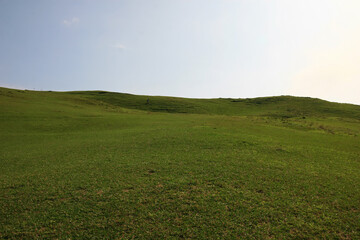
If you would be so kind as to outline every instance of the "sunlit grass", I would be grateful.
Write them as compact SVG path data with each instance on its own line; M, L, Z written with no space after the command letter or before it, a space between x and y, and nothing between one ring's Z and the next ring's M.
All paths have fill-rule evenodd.
M326 238L355 239L360 238L360 162L360 129L359 106L330 103L319 100L287 97L246 100L217 99L209 100L155 98L151 97L92 92L74 93L36 92L0 89L0 189L0 237L15 239L41 238L80 239L98 238L119 239L143 238L150 239L177 238L261 239L310 238Z

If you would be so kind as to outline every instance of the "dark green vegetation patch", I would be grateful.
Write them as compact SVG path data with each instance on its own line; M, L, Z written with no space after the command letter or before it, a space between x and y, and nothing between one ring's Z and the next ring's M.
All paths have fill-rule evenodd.
M360 239L360 106L333 103L311 98L298 98L287 96L250 99L189 99L166 97L140 96L100 91L66 93L25 91L0 88L0 238L21 239L45 238L74 239L104 238L113 239L161 239L165 238L230 239L274 239L297 238Z

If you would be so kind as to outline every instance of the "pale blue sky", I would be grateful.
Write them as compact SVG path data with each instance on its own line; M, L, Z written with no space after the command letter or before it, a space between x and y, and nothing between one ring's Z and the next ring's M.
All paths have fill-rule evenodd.
M0 86L41 90L103 90L141 94L205 98L216 97L233 97L237 98L282 95L310 96L334 101L360 104L360 1L354 0L293 0L101 0L0 0Z

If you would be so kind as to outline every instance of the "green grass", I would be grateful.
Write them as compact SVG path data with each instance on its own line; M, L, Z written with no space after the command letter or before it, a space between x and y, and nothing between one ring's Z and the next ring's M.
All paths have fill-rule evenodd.
M327 102L317 99L292 97L288 96L248 99L190 99L163 97L153 97L95 91L89 92L36 92L0 88L0 238L5 239L92 239L175 239L184 238L207 239L315 239L360 239L360 106Z

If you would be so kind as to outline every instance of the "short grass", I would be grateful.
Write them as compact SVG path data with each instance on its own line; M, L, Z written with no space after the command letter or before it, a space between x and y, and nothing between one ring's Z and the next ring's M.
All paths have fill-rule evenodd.
M360 107L355 105L331 103L317 99L296 98L288 96L252 99L191 99L139 96L104 92L72 92L68 93L24 91L0 88L0 238L7 239L176 239L184 238L205 239L360 239Z

